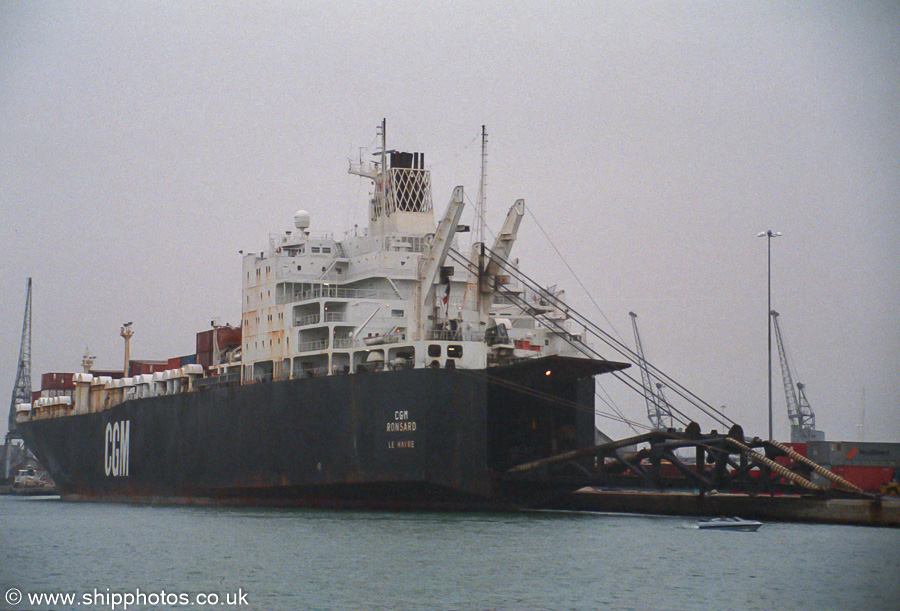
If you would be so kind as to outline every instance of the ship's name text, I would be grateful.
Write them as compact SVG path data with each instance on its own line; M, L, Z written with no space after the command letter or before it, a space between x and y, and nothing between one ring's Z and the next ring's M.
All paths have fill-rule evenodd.
M106 424L104 443L104 467L106 476L128 476L129 472L130 426L130 420Z
M394 412L394 421L385 423L387 432L411 432L416 431L416 422L409 420L409 413L405 410L399 410Z

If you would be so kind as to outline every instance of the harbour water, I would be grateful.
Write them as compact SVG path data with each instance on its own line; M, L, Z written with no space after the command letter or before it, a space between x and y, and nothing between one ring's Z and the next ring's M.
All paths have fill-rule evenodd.
M393 609L707 609L888 610L900 608L900 530L843 526L767 523L757 533L700 531L691 519L624 515L559 513L490 514L405 513L68 503L55 499L0 497L0 597L0 609L175 609ZM75 594L72 605L35 599L40 594Z

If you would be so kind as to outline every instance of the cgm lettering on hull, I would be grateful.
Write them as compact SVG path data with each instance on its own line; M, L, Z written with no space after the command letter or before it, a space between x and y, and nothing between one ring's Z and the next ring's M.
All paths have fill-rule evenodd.
M106 476L119 477L129 475L130 420L125 420L106 424L104 439L104 470Z

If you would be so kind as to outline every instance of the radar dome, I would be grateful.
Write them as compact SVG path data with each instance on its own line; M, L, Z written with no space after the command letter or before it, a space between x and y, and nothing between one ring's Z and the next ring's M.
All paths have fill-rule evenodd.
M294 215L294 224L296 228L303 231L307 231L310 225L310 215L307 211L303 210L298 210Z

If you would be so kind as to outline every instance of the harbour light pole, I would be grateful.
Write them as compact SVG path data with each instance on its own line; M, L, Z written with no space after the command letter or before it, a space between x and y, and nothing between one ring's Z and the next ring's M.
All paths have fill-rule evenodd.
M781 231L774 231L770 229L766 231L758 233L756 237L767 237L767 287L768 301L767 314L768 336L768 439L773 440L773 402L772 379L772 328L771 313L772 309L771 300L771 239L782 235Z

